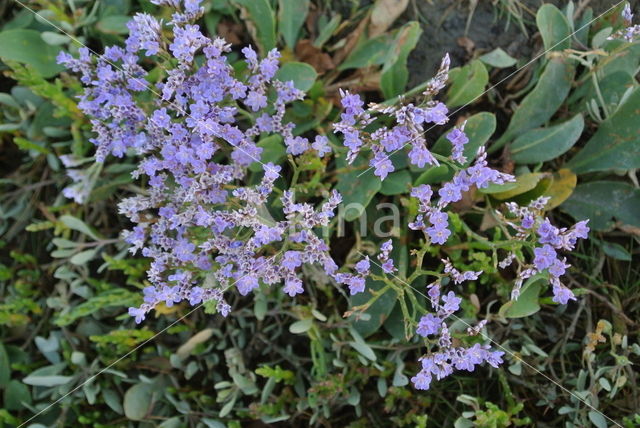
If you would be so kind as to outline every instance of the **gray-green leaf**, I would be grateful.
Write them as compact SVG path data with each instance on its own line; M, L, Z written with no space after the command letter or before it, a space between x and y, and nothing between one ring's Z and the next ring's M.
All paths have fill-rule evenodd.
M584 128L584 121L581 115L579 114L570 120L561 124L549 127L531 130L527 132L515 139L511 146L511 156L515 162L528 164L542 162L553 159L561 155L571 148L578 140Z

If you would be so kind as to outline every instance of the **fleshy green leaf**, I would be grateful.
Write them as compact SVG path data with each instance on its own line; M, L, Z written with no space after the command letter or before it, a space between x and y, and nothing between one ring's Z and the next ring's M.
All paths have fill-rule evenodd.
M51 77L59 73L64 68L56 63L56 57L60 49L48 44L41 38L40 32L28 29L14 29L0 32L0 57L4 60L10 60L31 65L36 71L46 78Z
M398 30L397 34L394 41L394 46L390 58L387 59L383 68L380 83L384 97L388 99L401 94L405 91L408 80L409 74L407 66L407 59L410 53L415 47L418 41L422 31L418 22L413 21L406 24Z
M570 149L578 140L584 128L584 121L581 115L579 114L570 120L561 124L549 127L531 130L518 137L511 145L511 155L514 161L526 164L537 163L547 161L555 158L561 155Z
M597 181L578 185L569 199L562 204L561 208L578 220L590 219L589 226L595 230L605 230L613 226L612 219L616 219L631 226L640 227L640 190L627 183L612 181Z
M381 186L380 193L384 195L396 195L408 192L412 184L412 178L410 172L405 169L400 171L394 172L388 175L388 177L383 181Z
M465 145L463 153L467 160L466 165L470 165L473 161L477 154L479 149L485 144L494 133L496 126L496 119L494 114L486 112L480 112L468 118L464 130L470 141ZM447 132L440 137L433 146L432 151L445 156L450 156L452 149L451 143L446 138Z
M287 46L292 50L295 48L298 38L300 30L306 19L309 7L309 0L279 0L278 21L278 28L280 33L283 37Z
M566 17L556 6L549 4L544 4L539 9L536 16L536 22L543 40L545 50L554 50L559 51L570 48L571 43L571 29Z
M566 166L576 173L581 174L589 172L617 169L626 170L640 168L640 129L638 125L638 111L640 104L640 89L636 89L627 100L611 117L601 124L596 132L587 143L584 148L569 161Z
M283 64L276 74L276 78L284 82L289 81L293 81L295 87L302 91L308 91L313 85L317 77L317 73L313 67L307 63L297 62L290 62Z
M480 60L475 60L463 67L459 67L451 69L449 74L450 86L448 93L447 107L452 108L466 104L475 101L484 91L489 79L488 73L486 68Z
M510 301L506 303L500 308L499 313L508 318L522 318L532 315L540 310L539 300L539 296L543 280L538 274L536 276L529 278L522 287L520 295L515 301Z
M241 8L252 25L248 25L247 27L253 38L259 47L262 54L264 55L272 49L276 47L276 27L275 16L269 0L231 0Z
M339 174L338 179L337 189L343 197L344 217L347 221L352 221L359 217L364 211L376 193L380 190L382 183L380 179L374 175L374 169L370 168L367 161L363 156L359 156L352 165L347 165L343 157L337 158L337 165L339 169L345 169L350 171Z
M565 100L571 87L575 72L575 68L573 64L560 58L552 58L547 64L535 87L523 100L515 111L507 129L501 138L495 143L498 146L518 135L544 124L552 117Z
M497 68L507 68L512 66L516 64L517 60L507 54L502 48L497 48L492 51L485 54L479 57L479 60L490 66Z
M152 385L145 383L137 383L127 390L124 396L123 403L124 412L126 417L131 420L138 421L143 420L147 414L151 405L154 387Z
M384 63L391 49L393 49L394 41L392 37L388 34L384 34L371 39L367 40L353 50L349 56L345 60L337 69L341 71L353 68L361 68L374 65L380 65Z
M389 290L377 299L364 313L369 315L368 319L360 319L356 316L352 317L352 323L353 327L358 333L364 337L368 336L379 330L382 325L392 311L397 299L396 292ZM385 285L381 282L372 280L367 277L365 291L354 295L350 297L350 307L366 304L373 296L368 290L378 291Z
M290 325L289 330L292 334L301 334L306 332L312 328L313 324L313 319L309 318L307 319L300 320L295 322Z

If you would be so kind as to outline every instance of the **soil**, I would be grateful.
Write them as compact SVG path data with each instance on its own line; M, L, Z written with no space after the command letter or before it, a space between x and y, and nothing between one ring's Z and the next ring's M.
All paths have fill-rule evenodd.
M408 20L418 20L422 23L423 33L416 48L409 57L408 65L410 72L409 87L413 87L423 82L434 74L443 55L448 52L451 58L452 66L458 66L466 63L473 57L499 47L515 58L530 58L534 50L538 48L540 42L535 30L535 12L543 3L552 3L560 7L565 5L567 1L520 0L522 4L534 14L524 11L524 21L527 35L514 19L509 20L504 8L494 5L492 0L478 0L475 10L471 11L469 5L473 2L466 0L416 0L411 2L403 19ZM594 12L594 16L605 11L617 2L617 0L591 0L588 5ZM640 12L640 0L630 0L634 12Z

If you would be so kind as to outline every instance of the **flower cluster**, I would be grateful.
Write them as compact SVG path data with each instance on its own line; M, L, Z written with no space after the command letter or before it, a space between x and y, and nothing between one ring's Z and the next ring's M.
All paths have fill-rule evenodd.
M476 366L486 362L495 368L501 364L504 352L491 350L489 346L477 343L470 347L458 346L453 346L450 332L445 320L453 315L460 308L461 298L456 296L454 292L450 290L446 295L441 293L441 279L428 286L428 295L435 313L428 313L421 317L416 330L417 334L425 338L432 336L438 336L437 341L438 350L420 358L421 369L411 380L416 389L428 390L434 377L439 380L452 374L454 370L474 371ZM475 280L482 272L466 272L462 274L452 266L448 260L442 260L445 264L445 274L451 278L456 284L466 280ZM467 332L469 336L477 335L487 322L483 321L476 326L469 328Z
M624 28L616 32L609 37L609 39L622 39L628 42L633 42L636 37L640 36L640 25L632 25L633 17L630 4L626 3L623 10L621 15L623 19Z
M518 299L523 281L539 273L547 272L552 286L553 296L553 301L560 304L565 304L570 300L575 299L574 293L560 281L560 277L564 275L568 266L566 258L557 256L560 250L570 251L574 249L578 239L586 239L589 233L588 220L580 221L570 228L558 228L552 225L549 219L544 216L544 209L549 201L549 197L540 197L532 202L526 207L521 207L514 203L507 203L507 207L514 218L503 218L504 222L516 230L516 239L529 242L536 246L533 249L533 264L526 264L521 266L512 291L512 299ZM511 265L516 258L515 254L511 253L500 264L501 269Z
M478 188L486 188L490 183L499 184L515 180L513 176L499 172L489 167L486 160L486 154L481 148L480 155L473 165L466 169L462 169L455 174L452 180L444 184L438 191L439 200L433 205L431 199L434 194L432 188L425 184L415 187L411 191L411 196L417 198L419 202L418 215L414 221L408 224L412 230L422 230L431 243L444 244L447 240L451 233L448 227L448 215L442 211L445 207L462 199L463 193L469 191L472 185ZM460 129L453 129L456 134L453 140L457 142L453 144L455 154L457 143L468 139ZM428 227L426 220L430 224Z
M396 106L372 105L372 111L394 116L397 125L392 127L382 126L371 133L364 132L364 128L374 123L375 118L371 116L370 112L363 109L364 103L358 95L343 91L341 95L341 102L344 109L340 122L334 124L334 132L343 134L344 144L348 149L347 160L351 164L363 148L367 147L372 151L373 156L369 164L374 170L374 174L384 180L395 168L390 158L392 154L410 146L408 154L410 163L422 169L426 164L433 165L439 165L438 161L426 147L425 126L429 124L443 125L448 122L448 109L443 103L430 100L422 107L411 104ZM450 62L447 54L443 60L436 76L429 83L424 95L430 98L434 96L443 88L448 76ZM455 136L451 137L456 141L456 146L463 145L467 142ZM456 158L460 159L462 155L456 151Z
M321 157L330 152L327 138L319 135L311 145L307 139L293 135L293 124L284 122L286 105L304 96L291 82L282 82L275 78L279 65L279 53L274 49L261 61L251 47L243 49L248 71L238 76L225 57L231 47L221 38L212 40L204 36L196 25L189 24L202 12L198 1L158 0L156 4L168 4L180 10L172 18L173 40L164 40L161 33L162 23L149 15L137 14L129 24L130 34L123 47L108 47L103 55L92 57L87 49L81 49L79 59L62 52L57 60L81 76L85 89L78 106L89 116L95 133L96 159L101 163L109 153L121 158L128 150L139 154L141 161L133 177L147 177L145 193L121 201L119 208L136 226L124 234L134 253L139 250L152 260L147 276L152 285L144 289L144 303L138 308L129 308L138 323L161 302L168 306L186 300L192 305L214 300L220 313L226 315L230 310L223 293L233 285L244 296L260 286L282 283L285 294L294 296L305 291L298 273L304 264L320 264L328 275L356 290L364 290L364 276L341 276L325 242L313 230L328 224L342 198L335 190L318 209L307 203L296 203L293 191L284 191L281 197L282 213L273 218L270 209L276 180L280 177L281 167L270 163L262 165L264 174L257 184L248 185L248 166L260 160L262 149L256 141L267 133L282 135L289 154L297 155L313 150ZM162 54L177 59L174 67L167 66L167 78L152 88L145 79L147 73L139 63L140 55ZM81 202L85 197L84 188L75 183L65 194ZM253 113L253 123L240 125L239 112L243 107ZM196 65L196 55L202 56L202 66ZM268 96L270 90L276 94L272 101ZM150 108L148 99L155 99Z
M348 287L351 295L363 292L374 261L367 256L356 263L353 272L340 272L317 228L328 226L342 197L335 191L312 195L323 199L317 204L296 201L295 193L285 187L282 166L262 162L263 148L257 142L271 134L279 136L290 159L305 154L322 157L332 153L327 136L317 134L313 141L294 132L295 125L285 121L286 106L305 97L292 83L277 79L280 53L274 49L261 59L250 46L241 50L247 67L232 67L227 58L231 48L222 38L208 39L193 22L204 13L199 0L152 0L154 4L169 5L177 10L167 25L146 14L137 14L128 25L130 33L123 47L108 47L102 55L92 56L87 48L80 49L78 59L62 52L57 60L78 74L85 88L78 107L90 117L95 136L96 160L100 163L109 155L136 154L141 161L132 176L144 182L144 191L119 203L119 211L135 225L123 235L133 254L139 251L151 261L142 305L128 309L138 324L159 304L169 307L186 300L191 306L211 302L224 317L232 310L224 295L233 286L243 297L262 286L281 285L282 292L292 297L305 292L300 270L306 265L319 265L327 276ZM395 168L390 155L407 147L410 163L420 168L445 162L455 170L451 179L437 188L424 184L412 188L410 195L418 201L418 214L408 228L424 233L426 245L445 244L451 235L447 208L473 189L514 181L514 177L489 167L483 148L468 162L463 152L469 140L462 124L445 135L452 146L450 157L436 156L428 150L424 135L427 124L444 125L448 120L446 105L433 99L444 86L448 77L449 59L446 55L436 76L427 84L425 103L390 106L373 105L367 111L360 96L341 91L343 111L333 130L343 135L349 164L365 149L372 151L370 166L383 181ZM452 291L441 293L443 277L456 285L477 279L482 272L457 270L448 259L443 259L444 271L427 289L433 312L422 316L415 332L437 345L437 351L421 358L422 368L412 380L417 389L428 389L433 378L442 379L456 370L472 370L485 361L496 368L503 354L484 345L454 346L446 320L460 309L461 298ZM521 265L512 295L516 299L524 280L538 273L548 273L556 302L565 303L574 296L559 280L569 266L557 251L573 249L578 239L586 237L589 229L583 221L568 229L556 229L543 214L546 201L543 197L527 207L509 204L510 216L502 215L502 224L516 230L516 239L531 247L534 257L530 265L519 259L521 253L512 252L499 264L502 269L516 261ZM85 161L68 157L62 158L74 183L63 194L80 202L86 200L99 169L78 169ZM382 243L377 258L383 275L393 276L398 271L391 256L392 240ZM166 74L154 87L148 83L143 57L154 57ZM376 126L374 112L393 117L393 126ZM468 336L478 335L486 320L467 330ZM164 25L171 28L172 37L165 38ZM263 170L253 172L259 163Z

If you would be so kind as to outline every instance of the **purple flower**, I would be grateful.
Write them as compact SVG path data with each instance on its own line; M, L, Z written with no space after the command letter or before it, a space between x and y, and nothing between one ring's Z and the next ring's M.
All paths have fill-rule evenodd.
M299 278L295 277L290 277L285 280L285 285L282 290L291 297L294 297L295 295L304 293L304 290L302 286L302 282Z
M428 205L433 194L433 192L430 186L425 184L423 184L416 187L412 188L410 195L419 199L421 203Z
M354 267L357 272L362 275L368 275L370 268L370 262L368 256L366 256L366 257L358 262Z
M253 289L258 288L259 285L258 280L255 276L251 275L245 275L238 280L235 284L238 290L241 295L245 296L250 293Z
M287 147L287 153L295 155L299 155L305 152L309 147L309 142L306 138L300 137L293 137L285 140L285 143Z
M298 267L302 265L302 257L300 251L290 251L285 252L283 256L281 261L281 265L286 269L293 271Z
M326 136L318 135L312 144L312 148L318 152L318 157L323 157L329 153L331 153L331 147L329 144L329 140Z
M131 316L135 317L135 320L136 324L140 324L145 318L146 316L146 312L145 310L141 308L129 307L128 310L128 314Z
M534 260L534 264L538 270L543 270L549 268L554 262L556 260L557 254L553 247L547 244L542 247L534 248L534 253L535 257Z
M370 166L375 168L374 174L382 180L384 180L390 172L393 172L395 168L390 160L383 152L379 152L370 162Z
M575 296L574 296L573 292L566 287L562 285L554 285L552 290L554 295L552 299L555 302L559 304L567 304L571 300L575 300Z
M463 155L464 150L464 146L468 143L469 140L465 133L459 128L454 128L446 137L452 144L453 148L451 158L456 161L462 164L466 162L466 159Z
M425 121L441 125L445 124L448 120L447 114L448 110L446 106L442 102L437 102L435 105L427 109L425 113Z
M350 295L354 295L358 293L363 292L365 289L365 278L358 276L350 276L346 281L349 287L350 293Z
M457 297L453 291L449 291L446 296L442 296L442 301L444 302L443 309L446 313L452 313L458 310L460 304L462 300L461 298Z
M421 317L416 331L419 336L425 337L436 334L439 332L442 323L442 319L433 315L429 313Z

